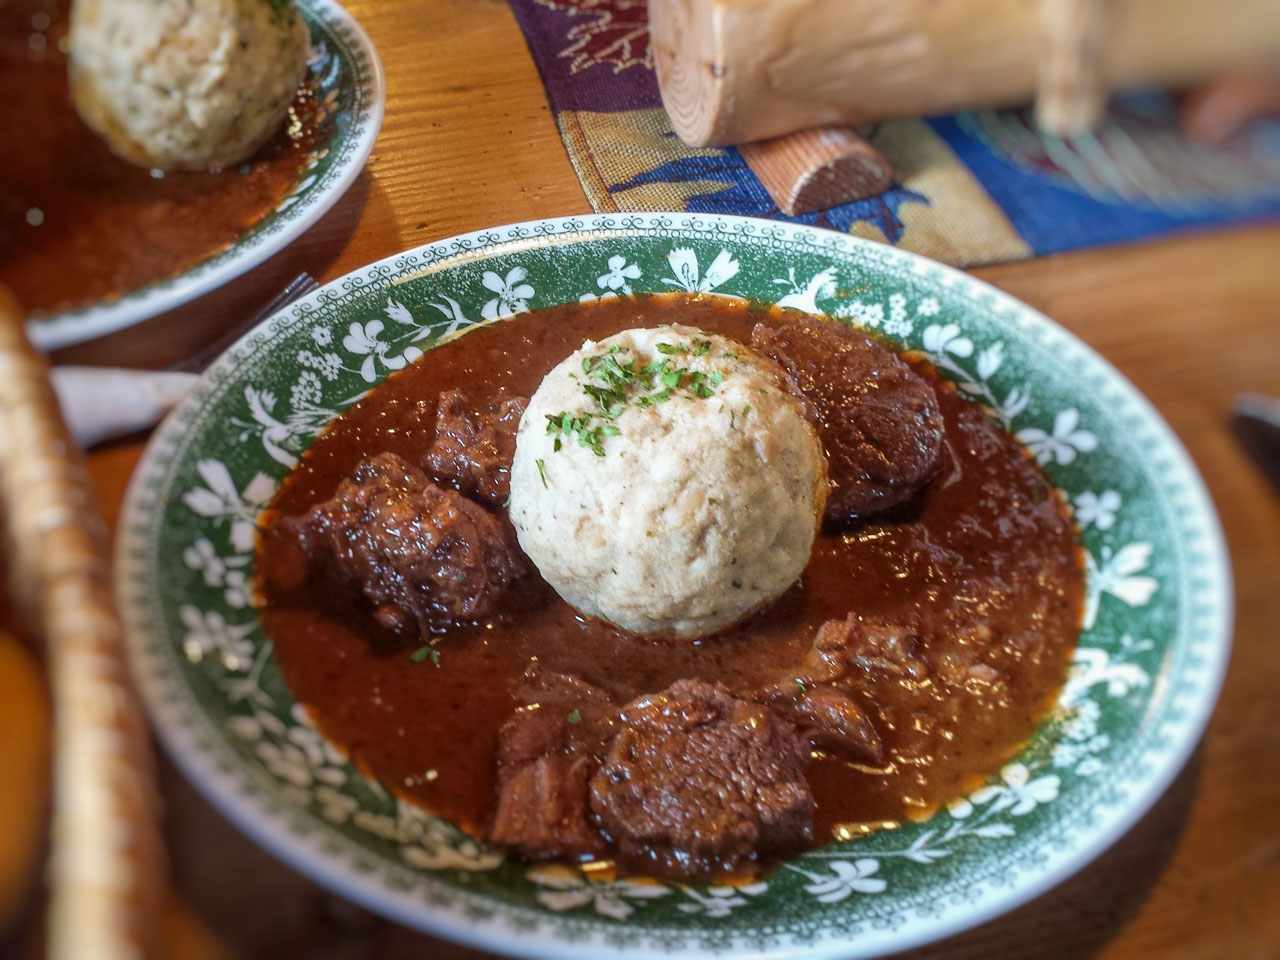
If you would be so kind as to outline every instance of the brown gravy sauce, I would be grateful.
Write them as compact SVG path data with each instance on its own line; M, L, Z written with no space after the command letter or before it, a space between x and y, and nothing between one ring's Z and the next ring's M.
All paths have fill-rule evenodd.
M753 687L802 658L821 622L855 611L890 617L918 616L928 635L925 657L935 663L949 656L993 666L1007 681L993 690L865 677L853 695L869 710L891 756L882 770L815 755L806 770L816 798L815 842L929 814L994 770L1030 735L1062 683L1080 626L1084 579L1073 527L1055 489L1018 443L973 403L914 360L938 391L953 462L908 510L819 540L801 580L771 607L728 633L696 643L645 642L580 617L535 576L506 598L492 619L451 629L438 642L439 664L409 659L422 640L379 631L361 600L316 587L262 597L264 622L286 681L325 731L365 772L392 790L479 834L493 811L497 731L517 705L511 690L529 663L580 676L624 702L688 676L725 682L732 687ZM714 298L665 295L551 307L466 334L396 374L333 423L306 453L277 496L272 512L289 517L328 497L364 456L391 450L418 464L433 435L436 397L444 389L463 388L476 403L500 390L528 397L546 372L588 338L598 340L622 329L680 321L744 341L767 309ZM257 559L262 579L270 583L274 564L297 563L296 552L273 551L268 535Z
M111 299L186 270L226 248L281 202L313 155L323 112L308 86L301 88L280 130L244 164L214 172L168 173L160 178L115 156L80 120L69 99L65 52L68 0L10 0L0 6L0 86L5 102L0 111L0 279L30 312L56 312Z

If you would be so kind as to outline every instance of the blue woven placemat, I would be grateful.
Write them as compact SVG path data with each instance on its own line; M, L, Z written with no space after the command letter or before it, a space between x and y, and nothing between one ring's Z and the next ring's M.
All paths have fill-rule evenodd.
M1114 104L1104 125L1092 134L1063 140L1039 133L1026 110L983 110L933 118L898 120L878 125L870 140L892 164L896 181L886 194L803 217L784 216L736 149L691 149L675 138L661 104L649 49L645 0L509 0L540 73L567 150L591 203L599 212L668 210L764 216L822 225L889 243L961 266L997 262L1191 229L1280 216L1280 123L1262 124L1223 149L1189 142L1177 132L1173 98L1161 93L1126 96Z

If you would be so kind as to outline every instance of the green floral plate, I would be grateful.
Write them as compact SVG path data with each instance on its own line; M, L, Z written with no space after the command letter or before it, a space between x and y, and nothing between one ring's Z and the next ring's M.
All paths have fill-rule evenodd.
M1082 866L1126 831L1163 791L1197 742L1215 701L1230 648L1231 580L1219 525L1202 483L1174 435L1136 390L1089 348L1036 312L960 272L897 250L836 233L754 219L652 214L567 218L491 229L410 250L335 281L260 325L222 356L154 437L131 485L118 541L117 584L137 679L161 737L185 773L240 828L290 864L341 894L407 924L494 950L542 958L638 956L864 957L901 949L975 925L1037 895ZM1072 503L1089 559L1084 635L1059 703L1023 751L979 789L923 823L811 851L758 883L733 888L587 881L569 868L527 865L479 844L365 779L313 728L284 685L248 597L255 517L307 445L345 407L448 335L555 303L667 290L714 291L844 317L925 353L960 389L984 403L1034 454Z
M295 0L310 31L312 55L307 67L323 112L324 136L296 181L274 211L259 219L229 246L176 275L125 293L116 299L35 318L27 326L28 336L36 346L47 351L87 340L133 325L201 296L265 261L302 234L337 202L359 175L380 130L385 104L385 82L376 49L359 24L334 0Z

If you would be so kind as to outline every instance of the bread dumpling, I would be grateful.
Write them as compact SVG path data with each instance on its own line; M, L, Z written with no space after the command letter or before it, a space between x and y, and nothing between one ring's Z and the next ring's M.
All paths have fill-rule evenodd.
M82 119L121 157L144 167L166 170L194 170L227 167L248 158L278 128L306 71L309 49L308 29L290 0L74 0L70 23L70 88L73 101Z
M826 501L827 465L815 432L779 368L741 343L688 326L630 329L596 343L589 341L545 376L521 418L510 477L510 514L522 548L558 595L581 612L646 636L695 640L736 623L786 590L807 564Z

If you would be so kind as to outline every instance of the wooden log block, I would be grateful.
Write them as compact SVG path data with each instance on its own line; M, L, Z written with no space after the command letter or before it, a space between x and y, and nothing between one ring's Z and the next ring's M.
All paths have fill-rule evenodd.
M1083 133L1096 125L1104 113L1108 94L1104 60L1111 13L1111 0L1043 0L1043 53L1038 81L1035 108L1036 122L1045 132L1062 137Z
M819 127L763 141L740 144L738 150L784 213L794 215L816 212L839 204L882 194L892 183L889 163L862 137L848 127Z
M678 136L695 146L734 144L778 136L814 126L855 125L903 116L932 115L969 107L1030 103L1036 93L1045 27L1041 3L1030 0L649 0L651 38L663 99ZM1243 61L1280 58L1280 3L1275 0L1112 0L1110 25L1099 63L1112 89L1141 84L1183 87Z

